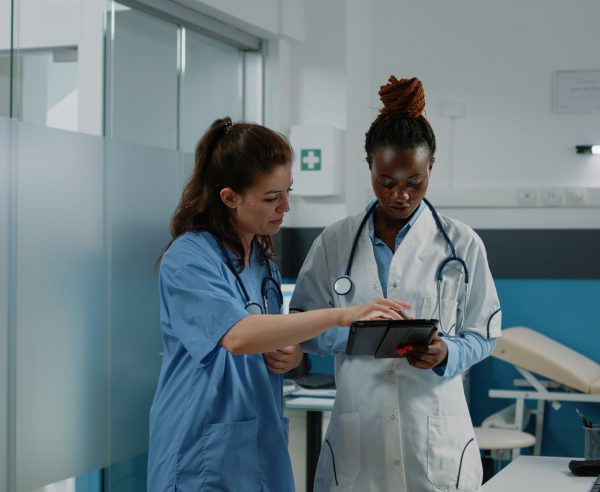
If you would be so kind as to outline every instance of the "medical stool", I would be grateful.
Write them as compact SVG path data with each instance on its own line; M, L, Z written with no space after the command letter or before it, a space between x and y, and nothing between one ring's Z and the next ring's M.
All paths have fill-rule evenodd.
M530 447L535 445L536 439L534 435L525 432L514 430L489 427L474 427L475 437L480 450L484 451L484 455L482 460L483 466L483 484L494 475L497 461L508 461L517 456L522 448Z

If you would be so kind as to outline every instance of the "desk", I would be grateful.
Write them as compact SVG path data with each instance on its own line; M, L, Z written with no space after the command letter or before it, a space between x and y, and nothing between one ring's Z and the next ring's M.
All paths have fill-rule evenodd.
M568 468L568 463L573 459L583 459L581 458L528 456L519 456L482 486L481 491L488 492L522 491L533 492L589 492L596 477L578 477L573 475Z
M331 412L333 406L334 398L316 398L288 395L285 400L285 409L289 411L299 411L306 412L306 471L305 475L306 485L306 492L312 492L315 474L322 443L322 432L323 412Z

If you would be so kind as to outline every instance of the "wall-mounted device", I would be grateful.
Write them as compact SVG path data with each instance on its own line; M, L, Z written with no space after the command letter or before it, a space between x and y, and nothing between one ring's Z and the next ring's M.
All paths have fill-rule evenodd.
M581 154L593 154L600 155L600 145L576 145L576 153Z

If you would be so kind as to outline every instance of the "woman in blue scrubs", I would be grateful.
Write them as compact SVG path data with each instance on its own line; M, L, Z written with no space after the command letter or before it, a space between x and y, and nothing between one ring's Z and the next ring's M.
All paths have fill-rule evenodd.
M284 137L260 125L234 122L226 118L214 122L197 146L194 172L184 191L171 223L172 241L160 260L159 279L161 320L164 354L158 385L150 413L150 440L148 478L148 491L244 491L283 492L295 490L287 447L288 424L283 415L282 374L298 364L302 356L298 343L316 336L334 326L348 326L352 321L382 315L397 319L408 305L398 301L378 299L362 305L282 315L278 287L280 279L272 254L271 238L281 227L284 214L289 210L292 150Z

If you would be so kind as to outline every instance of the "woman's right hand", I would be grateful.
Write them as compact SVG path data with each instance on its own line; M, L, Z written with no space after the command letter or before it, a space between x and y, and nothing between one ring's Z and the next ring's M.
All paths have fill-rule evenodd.
M340 326L349 326L352 322L360 320L366 320L376 318L401 319L409 319L409 317L404 311L404 309L410 309L411 305L405 302L397 300L379 298L373 300L369 303L340 308L341 314Z

